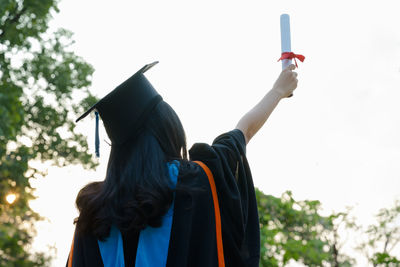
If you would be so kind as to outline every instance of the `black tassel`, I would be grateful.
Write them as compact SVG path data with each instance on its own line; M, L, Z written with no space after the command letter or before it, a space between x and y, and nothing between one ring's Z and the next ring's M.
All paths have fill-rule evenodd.
M95 135L95 153L97 157L100 157L99 146L99 115L97 111L95 111L96 120Z

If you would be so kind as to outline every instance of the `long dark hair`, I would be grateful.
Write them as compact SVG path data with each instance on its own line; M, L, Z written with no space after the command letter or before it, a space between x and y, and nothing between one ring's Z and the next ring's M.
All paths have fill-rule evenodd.
M78 231L89 232L102 241L109 235L111 224L115 224L121 231L140 230L148 226L157 227L161 226L161 219L171 205L173 198L173 191L167 168L167 162L178 160L184 165L187 159L186 137L181 123L176 113L166 102L161 101L155 108L143 126L141 132L133 139L122 145L112 145L105 181L101 182L96 182L86 185L78 194L76 202L80 215L76 220Z

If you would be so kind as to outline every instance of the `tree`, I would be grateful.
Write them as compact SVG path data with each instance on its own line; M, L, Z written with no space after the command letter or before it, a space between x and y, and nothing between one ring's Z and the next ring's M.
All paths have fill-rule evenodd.
M393 255L392 252L400 242L400 201L396 201L393 207L381 209L376 216L377 221L376 224L369 225L366 230L365 233L367 240L361 243L358 247L365 255L373 266L391 266L396 267L400 266L400 258Z
M318 210L321 204L317 201L303 201L299 202L294 200L291 192L288 191L283 194L281 198L265 195L260 191L256 190L260 219L261 241L261 259L260 266L283 266L291 260L299 261L308 266L320 266L323 262L328 260L330 256L327 242L321 239L321 232L330 227L330 221L326 218L318 214Z
M330 248L330 252L331 256L329 260L330 265L336 267L349 267L355 265L355 259L347 255L342 251L345 244L350 233L347 231L356 232L360 227L356 223L354 217L350 217L350 208L348 208L346 212L342 212L334 213L328 217L331 223L331 227L324 235Z
M43 266L50 259L43 254L30 252L30 244L35 233L33 223L41 218L29 206L29 201L34 198L30 180L45 176L45 171L32 167L32 161L49 162L58 166L64 166L70 164L80 164L87 168L92 168L96 166L84 136L76 132L73 119L97 100L87 91L91 83L92 67L81 58L75 55L70 48L73 43L71 40L72 34L63 28L53 31L48 30L48 23L54 13L58 11L56 0L0 0L0 266ZM6 202L6 196L11 193L16 197L15 201Z
M261 242L261 255L260 266L284 266L291 261L301 262L307 266L351 266L354 260L346 255L339 252L340 248L340 243L338 233L339 224L346 222L350 224L346 213L340 213L325 217L320 214L320 202L307 200L303 201L295 201L290 191L286 192L279 198L265 194L256 189L257 202L260 220Z

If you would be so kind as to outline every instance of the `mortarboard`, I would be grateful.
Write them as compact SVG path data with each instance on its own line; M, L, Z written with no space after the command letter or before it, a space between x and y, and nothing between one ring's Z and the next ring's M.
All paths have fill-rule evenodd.
M99 143L98 132L98 115L100 115L107 133L113 144L121 145L131 138L135 137L138 132L150 113L154 108L162 99L162 98L153 87L144 75L145 72L158 63L158 61L146 65L104 97L78 118L76 121L77 122L85 117L94 110L96 113L96 155L99 156L99 151L98 147Z

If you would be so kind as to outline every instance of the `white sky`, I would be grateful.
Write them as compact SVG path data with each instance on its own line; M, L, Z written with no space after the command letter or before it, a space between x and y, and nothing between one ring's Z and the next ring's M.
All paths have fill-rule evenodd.
M326 213L343 210L347 206L355 206L354 212L360 223L369 224L378 209L391 206L396 198L400 198L400 106L397 102L400 98L400 15L400 1L285 1L125 1L63 0L59 6L61 11L52 23L54 27L62 26L74 32L74 51L95 67L91 91L100 98L144 65L156 60L161 62L147 73L148 78L166 101L172 105L182 120L188 139L189 147L195 142L211 142L217 135L234 128L237 122L272 86L281 70L281 64L276 62L280 55L279 17L283 12L291 15L292 51L306 56L305 63L299 63L299 84L292 98L282 100L263 128L248 146L248 156L255 184L267 194L278 196L287 190L293 191L295 199L316 199L321 201ZM53 266L64 265L73 234L72 219L78 215L73 204L78 190L90 181L103 179L109 152L107 143L101 142L101 163L96 171L87 172L76 166L60 169L50 168L48 177L36 182L38 199L31 205L51 222L39 223L35 248L40 249L46 244L56 245L59 255ZM94 119L87 117L79 127L87 136L92 148L94 141ZM101 131L101 141L107 134ZM360 261L358 266L366 266Z

